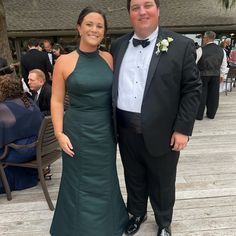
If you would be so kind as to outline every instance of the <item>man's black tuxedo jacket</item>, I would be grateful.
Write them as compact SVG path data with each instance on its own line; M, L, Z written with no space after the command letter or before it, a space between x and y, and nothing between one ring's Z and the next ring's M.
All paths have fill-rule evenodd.
M193 127L200 100L201 90L201 82L198 69L195 60L196 55L193 41L183 36L165 29L159 28L157 43L161 40L171 37L174 40L170 44L167 52L161 52L157 55L156 53L157 47L155 46L149 68L141 110L142 131L145 144L151 155L158 156L169 152L171 149L170 143L173 132L176 131L189 136L192 134ZM113 101L114 117L116 117L116 111L118 92L118 80L120 67L130 39L134 33L130 33L116 40L111 46L111 52L114 58L114 70L113 95ZM116 118L115 120L115 128L116 126Z
M53 69L53 68L46 53L38 50L36 49L31 49L22 57L21 62L21 72L25 82L28 84L28 77L29 71L35 69L39 69L43 71L45 75L47 80L49 79L49 72L52 73Z
M45 82L42 88L37 101L37 105L39 106L41 112L45 115L50 115L50 108L51 92L51 85L46 82Z
M52 52L48 52L45 50L42 51L46 53L49 59L49 56L48 54L51 54L52 58L52 65L54 65L57 58L55 54ZM50 60L50 58L49 61L51 64Z

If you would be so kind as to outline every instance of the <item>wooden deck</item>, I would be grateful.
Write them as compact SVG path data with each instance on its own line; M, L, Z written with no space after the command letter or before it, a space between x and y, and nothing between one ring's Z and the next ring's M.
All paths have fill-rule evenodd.
M177 184L177 198L174 211L174 215L172 229L174 236L219 236L236 235L236 88L225 97L225 93L221 94L220 105L216 118L213 120L206 119L196 122L193 136L187 149L182 153L178 167ZM0 235L15 236L45 236L49 235L49 230L53 213L49 210L43 195L40 185L36 187L22 191L16 191L12 193L13 197L13 201L7 201L4 194L0 195ZM52 167L53 171L53 175L52 180L47 182L51 196L55 203L59 187L61 167L61 161L57 161ZM156 236L156 227L152 211L149 205L148 220L142 226L137 236ZM119 155L117 162L121 187L124 198L126 197L124 180Z

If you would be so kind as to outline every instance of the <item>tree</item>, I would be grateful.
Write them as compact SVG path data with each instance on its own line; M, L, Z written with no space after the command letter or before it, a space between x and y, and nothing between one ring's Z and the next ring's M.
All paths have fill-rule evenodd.
M227 9L232 7L234 4L235 6L236 0L220 0L225 8Z
M4 7L3 2L4 1L0 0L0 56L6 59L7 60L9 64L13 61L11 52L8 39L7 30L6 18L5 11Z

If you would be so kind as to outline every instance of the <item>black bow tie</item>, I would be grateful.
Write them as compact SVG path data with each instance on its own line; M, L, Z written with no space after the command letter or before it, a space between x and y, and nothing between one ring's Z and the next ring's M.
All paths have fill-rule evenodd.
M133 38L133 46L136 47L139 45L140 45L144 48L148 46L150 43L151 42L147 39L143 40L138 40L140 39Z

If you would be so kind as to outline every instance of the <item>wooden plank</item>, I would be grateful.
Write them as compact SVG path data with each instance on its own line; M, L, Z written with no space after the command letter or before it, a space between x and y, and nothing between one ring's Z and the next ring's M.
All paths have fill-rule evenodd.
M220 106L215 119L211 120L205 118L201 121L197 121L187 149L182 152L179 163L176 183L177 189L172 228L173 236L236 236L236 132L236 91L235 90L227 95L221 94L220 101ZM13 201L7 201L5 194L0 194L0 235L7 236L49 236L49 230L53 213L49 210L40 185L23 191L13 191ZM53 176L51 181L47 181L48 189L54 204L56 203L61 174L61 160L59 160L52 165ZM150 204L148 204L148 220L142 225L140 231L135 235L140 236L156 236L157 228L154 218L153 212ZM125 187L125 183L123 173L123 169L119 153L117 155L117 166L121 189L124 199L127 197Z

